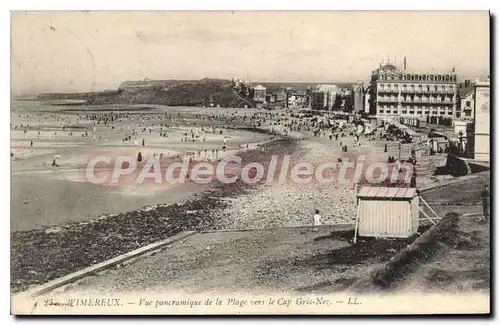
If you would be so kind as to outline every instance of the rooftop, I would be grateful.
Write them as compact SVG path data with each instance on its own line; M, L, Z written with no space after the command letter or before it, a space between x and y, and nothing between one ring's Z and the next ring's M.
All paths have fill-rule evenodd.
M318 85L315 90L319 92L340 92L340 88L338 86L334 85L330 85L326 84L327 85Z
M375 187L365 186L360 189L357 196L360 198L376 198L399 199L404 199L416 197L417 193L416 188L408 188L386 187Z
M381 69L386 70L388 70L395 71L399 69L395 68L397 67L389 63L388 63L384 65L384 67L383 65Z
M417 75L454 75L456 74L455 69L451 69L447 71L442 71L444 70L438 71L434 71L434 69L430 69L426 71L419 70L415 70L410 68L404 69L401 67L397 67L394 65L390 63L388 63L378 68L373 71L374 74L379 72L394 73L410 74Z
M467 97L474 92L474 84L472 88L469 88L459 89L459 97L463 99Z

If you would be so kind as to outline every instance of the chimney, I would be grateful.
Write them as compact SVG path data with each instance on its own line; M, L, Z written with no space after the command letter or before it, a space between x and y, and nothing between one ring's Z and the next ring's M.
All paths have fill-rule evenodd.
M403 67L404 65L404 69L405 71L407 67L406 62L406 57L404 57L404 62Z

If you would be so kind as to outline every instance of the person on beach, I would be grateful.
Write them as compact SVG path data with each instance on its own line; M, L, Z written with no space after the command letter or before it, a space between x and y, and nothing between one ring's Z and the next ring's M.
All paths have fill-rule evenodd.
M410 183L410 188L416 188L417 186L417 176L416 167L417 166L413 165L411 178Z
M488 185L484 185L484 187L481 193L481 198L483 209L483 216L477 218L477 221L481 221L484 222L488 220L489 216L489 198L490 196L489 189Z
M313 231L317 232L318 230L318 226L322 225L321 220L320 211L316 209L313 218Z

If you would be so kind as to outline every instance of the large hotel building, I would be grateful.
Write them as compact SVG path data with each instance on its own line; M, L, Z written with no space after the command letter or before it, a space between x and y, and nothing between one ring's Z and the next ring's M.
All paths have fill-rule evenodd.
M393 65L389 63L382 66L372 72L370 87L370 114L378 116L407 116L422 117L429 116L456 117L458 89L457 84L457 76L454 71L449 73L418 73L406 71L406 59L404 69L398 69Z

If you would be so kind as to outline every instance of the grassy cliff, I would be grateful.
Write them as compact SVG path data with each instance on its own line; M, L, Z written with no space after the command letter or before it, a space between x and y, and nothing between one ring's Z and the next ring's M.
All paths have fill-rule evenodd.
M73 94L43 94L37 97L41 100L68 99L85 99L87 104L95 105L104 104L153 104L173 106L209 106L211 105L225 107L254 107L253 103L240 96L234 91L230 80L214 79L203 79L196 81L188 81L162 80L133 82L127 81L120 86L117 91L109 92L100 92Z

